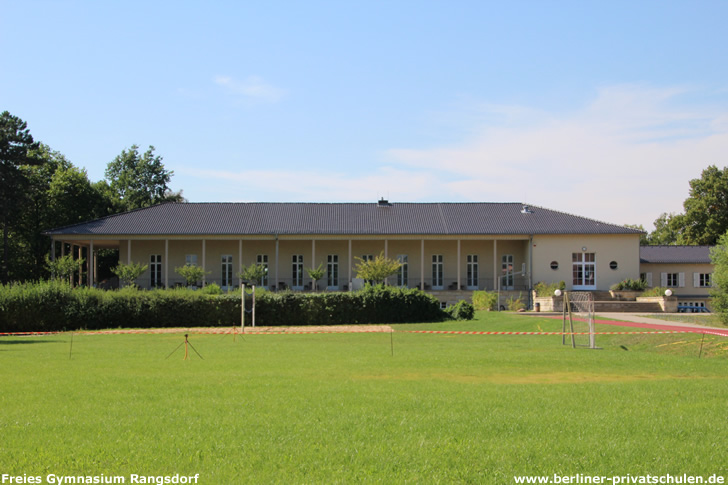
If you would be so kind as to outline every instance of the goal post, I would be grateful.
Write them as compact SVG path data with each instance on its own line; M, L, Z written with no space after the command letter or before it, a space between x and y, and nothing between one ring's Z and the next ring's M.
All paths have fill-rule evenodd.
M597 349L595 339L596 334L594 316L594 302L592 292L564 291L563 297L562 345L567 345L566 337L570 334L571 345L573 348L580 347L584 347L592 349Z

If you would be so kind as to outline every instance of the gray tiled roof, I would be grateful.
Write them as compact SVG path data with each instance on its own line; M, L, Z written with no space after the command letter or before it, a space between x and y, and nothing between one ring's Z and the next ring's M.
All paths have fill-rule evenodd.
M375 203L170 203L124 213L48 231L47 235L133 235L318 235L481 235L592 234L639 234L640 231L548 209L532 206L530 213L522 213L522 203L394 203L385 207Z
M640 246L640 263L649 263L672 264L676 263L689 264L711 264L710 252L711 246L688 246L666 245L658 246Z

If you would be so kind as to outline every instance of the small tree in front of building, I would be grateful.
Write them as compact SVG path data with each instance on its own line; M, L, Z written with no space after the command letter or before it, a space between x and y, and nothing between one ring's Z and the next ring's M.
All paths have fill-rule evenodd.
M193 286L197 286L199 282L201 282L206 273L202 268L196 265L187 264L183 266L175 268L175 272L179 274L185 281L187 287Z
M84 263L85 259L74 260L72 255L69 254L61 257L57 257L53 262L47 254L45 258L46 262L46 265L51 274L51 277L56 280L67 281L69 280L71 274L78 270Z
M238 275L242 280L244 282L251 284L256 284L261 285L263 279L267 273L267 267L261 264L254 263L247 267L242 267Z
M136 280L148 269L148 265L143 265L140 263L134 263L134 262L127 264L120 262L116 267L111 270L125 286L129 286L136 287Z
M319 264L318 268L306 268L306 272L312 281L312 287L313 291L317 291L317 281L323 278L325 274L325 270L323 268L323 264Z
M365 260L361 258L356 258L359 262L355 268L357 277L366 281L370 281L376 284L383 284L386 278L395 275L401 266L400 262L394 259L385 257L383 252L372 260Z

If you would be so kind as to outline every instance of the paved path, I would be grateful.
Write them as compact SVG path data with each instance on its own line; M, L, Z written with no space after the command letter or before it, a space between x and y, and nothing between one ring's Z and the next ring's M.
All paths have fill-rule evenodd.
M728 336L728 329L724 328L714 327L682 322L675 322L660 319L661 314L612 313L597 313L596 322L602 324L643 328L650 328L664 330L682 331L694 333L704 333L716 335Z

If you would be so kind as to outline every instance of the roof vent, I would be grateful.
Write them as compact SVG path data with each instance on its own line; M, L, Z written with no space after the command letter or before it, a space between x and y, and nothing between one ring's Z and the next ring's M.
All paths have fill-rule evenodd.
M389 203L389 201L383 198L382 198L378 201L377 206L380 207L390 207L392 204Z
M530 206L524 204L522 209L521 212L523 214L531 214L535 212L529 207Z

